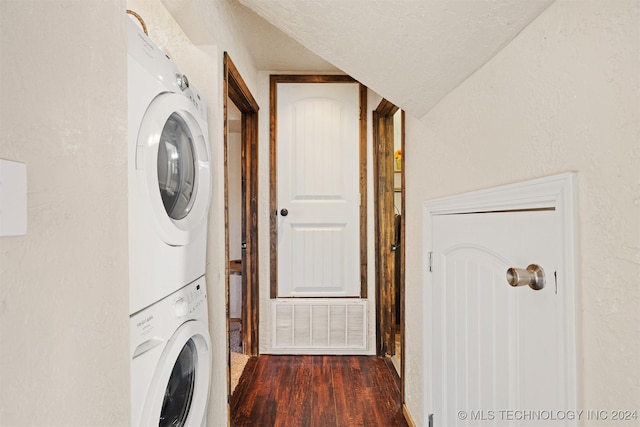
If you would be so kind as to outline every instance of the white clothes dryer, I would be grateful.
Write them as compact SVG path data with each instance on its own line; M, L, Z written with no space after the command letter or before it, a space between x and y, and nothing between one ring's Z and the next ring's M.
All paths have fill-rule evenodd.
M131 382L132 404L132 426L202 426L206 424L207 403L210 389L211 359L211 344L208 326L208 313L205 281L203 277L130 317L131 343Z
M210 160L205 102L201 94L188 81L175 64L146 36L132 19L128 19L128 150L130 286L130 315L137 312L203 275L206 264L207 219L210 200Z

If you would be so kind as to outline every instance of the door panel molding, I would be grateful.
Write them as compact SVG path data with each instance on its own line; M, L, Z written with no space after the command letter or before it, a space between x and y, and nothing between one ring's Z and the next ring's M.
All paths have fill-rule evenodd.
M270 75L270 213L270 298L275 299L278 294L278 255L277 251L278 231L277 179L278 175L277 164L277 87L278 83L358 83L352 77L344 75ZM367 290L366 213L367 200L366 177L366 87L359 84L359 101L360 105L359 118L359 134L360 146L359 150L360 208L360 298L367 298Z
M434 328L430 314L434 310L432 293L435 286L431 269L431 254L433 250L433 228L436 217L457 214L555 210L560 219L561 227L558 238L560 244L557 268L561 275L558 282L558 293L562 315L560 319L565 339L561 340L561 351L564 356L562 370L566 387L561 393L568 409L578 407L577 374L577 364L576 311L575 302L577 274L576 261L576 226L577 222L576 173L561 174L428 201L423 203L423 277L424 283L423 312L423 328L426 337L423 342L424 390L424 424L428 423L429 417L433 412L432 396L439 390L433 390L431 379L435 377L432 368L433 358L431 342L433 338L432 332Z

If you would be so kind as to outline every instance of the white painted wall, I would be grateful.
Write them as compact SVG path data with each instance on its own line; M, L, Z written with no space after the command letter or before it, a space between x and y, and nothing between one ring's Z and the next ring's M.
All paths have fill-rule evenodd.
M229 248L229 255L230 259L241 259L242 255L242 247L241 249L242 238L242 144L241 132L233 132L229 130L228 137L227 159L228 177L228 204Z
M640 206L639 202L640 162L640 7L638 0L594 1L558 0L503 50L444 99L420 121L407 116L406 139L406 183L407 231L407 251L406 402L415 420L421 425L426 415L422 403L423 364L422 331L422 202L434 198L569 171L578 171L579 225L578 336L580 409L589 410L637 409L640 401L640 309Z
M8 426L111 426L129 424L129 376L127 190L127 138L126 29L124 20L124 1L97 2L75 1L4 1L0 2L0 130L0 157L26 163L28 170L28 230L25 236L0 238L0 424Z
M228 168L228 201L227 205L228 213L229 243L229 260L237 260L242 258L242 178L241 162L242 158L241 149L241 143L242 141L240 132L233 132L229 131L228 138L227 166ZM229 318L242 318L242 275L231 275L229 289Z

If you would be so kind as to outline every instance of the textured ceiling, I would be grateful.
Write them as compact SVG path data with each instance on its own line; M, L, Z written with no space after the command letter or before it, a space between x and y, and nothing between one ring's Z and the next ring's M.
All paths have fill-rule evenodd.
M421 117L448 93L489 60L555 0L244 0L239 0L242 6L233 1L238 21L246 23L244 36L258 68L272 70L307 70L322 71L331 70L334 66L353 77L414 116ZM266 22L254 15L260 15ZM244 9L242 5L256 13Z
M334 66L309 50L293 38L289 36L251 10L245 7L236 0L230 0L233 10L233 14L240 27L242 36L256 66L260 70L296 72L309 71L335 72L340 71Z
M555 0L161 0L195 44L215 43L217 36L213 16L224 13L225 19L232 19L239 33L233 35L242 39L258 69L276 72L345 72L415 117L422 117L448 93L481 67Z
M318 71L323 72L340 72L337 68L315 54L295 40L242 4L237 0L162 0L162 3L192 42L197 45L217 44L224 37L219 34L215 24L218 19L228 19L233 21L236 33L225 36L239 37L245 44L255 65L259 70L281 72L287 71L292 72Z

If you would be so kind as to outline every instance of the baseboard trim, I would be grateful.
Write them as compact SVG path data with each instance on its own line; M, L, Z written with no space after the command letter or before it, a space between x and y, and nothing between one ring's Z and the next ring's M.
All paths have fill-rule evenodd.
M406 404L403 403L402 408L403 414L405 419L410 427L416 427L416 425L407 407L406 408Z

